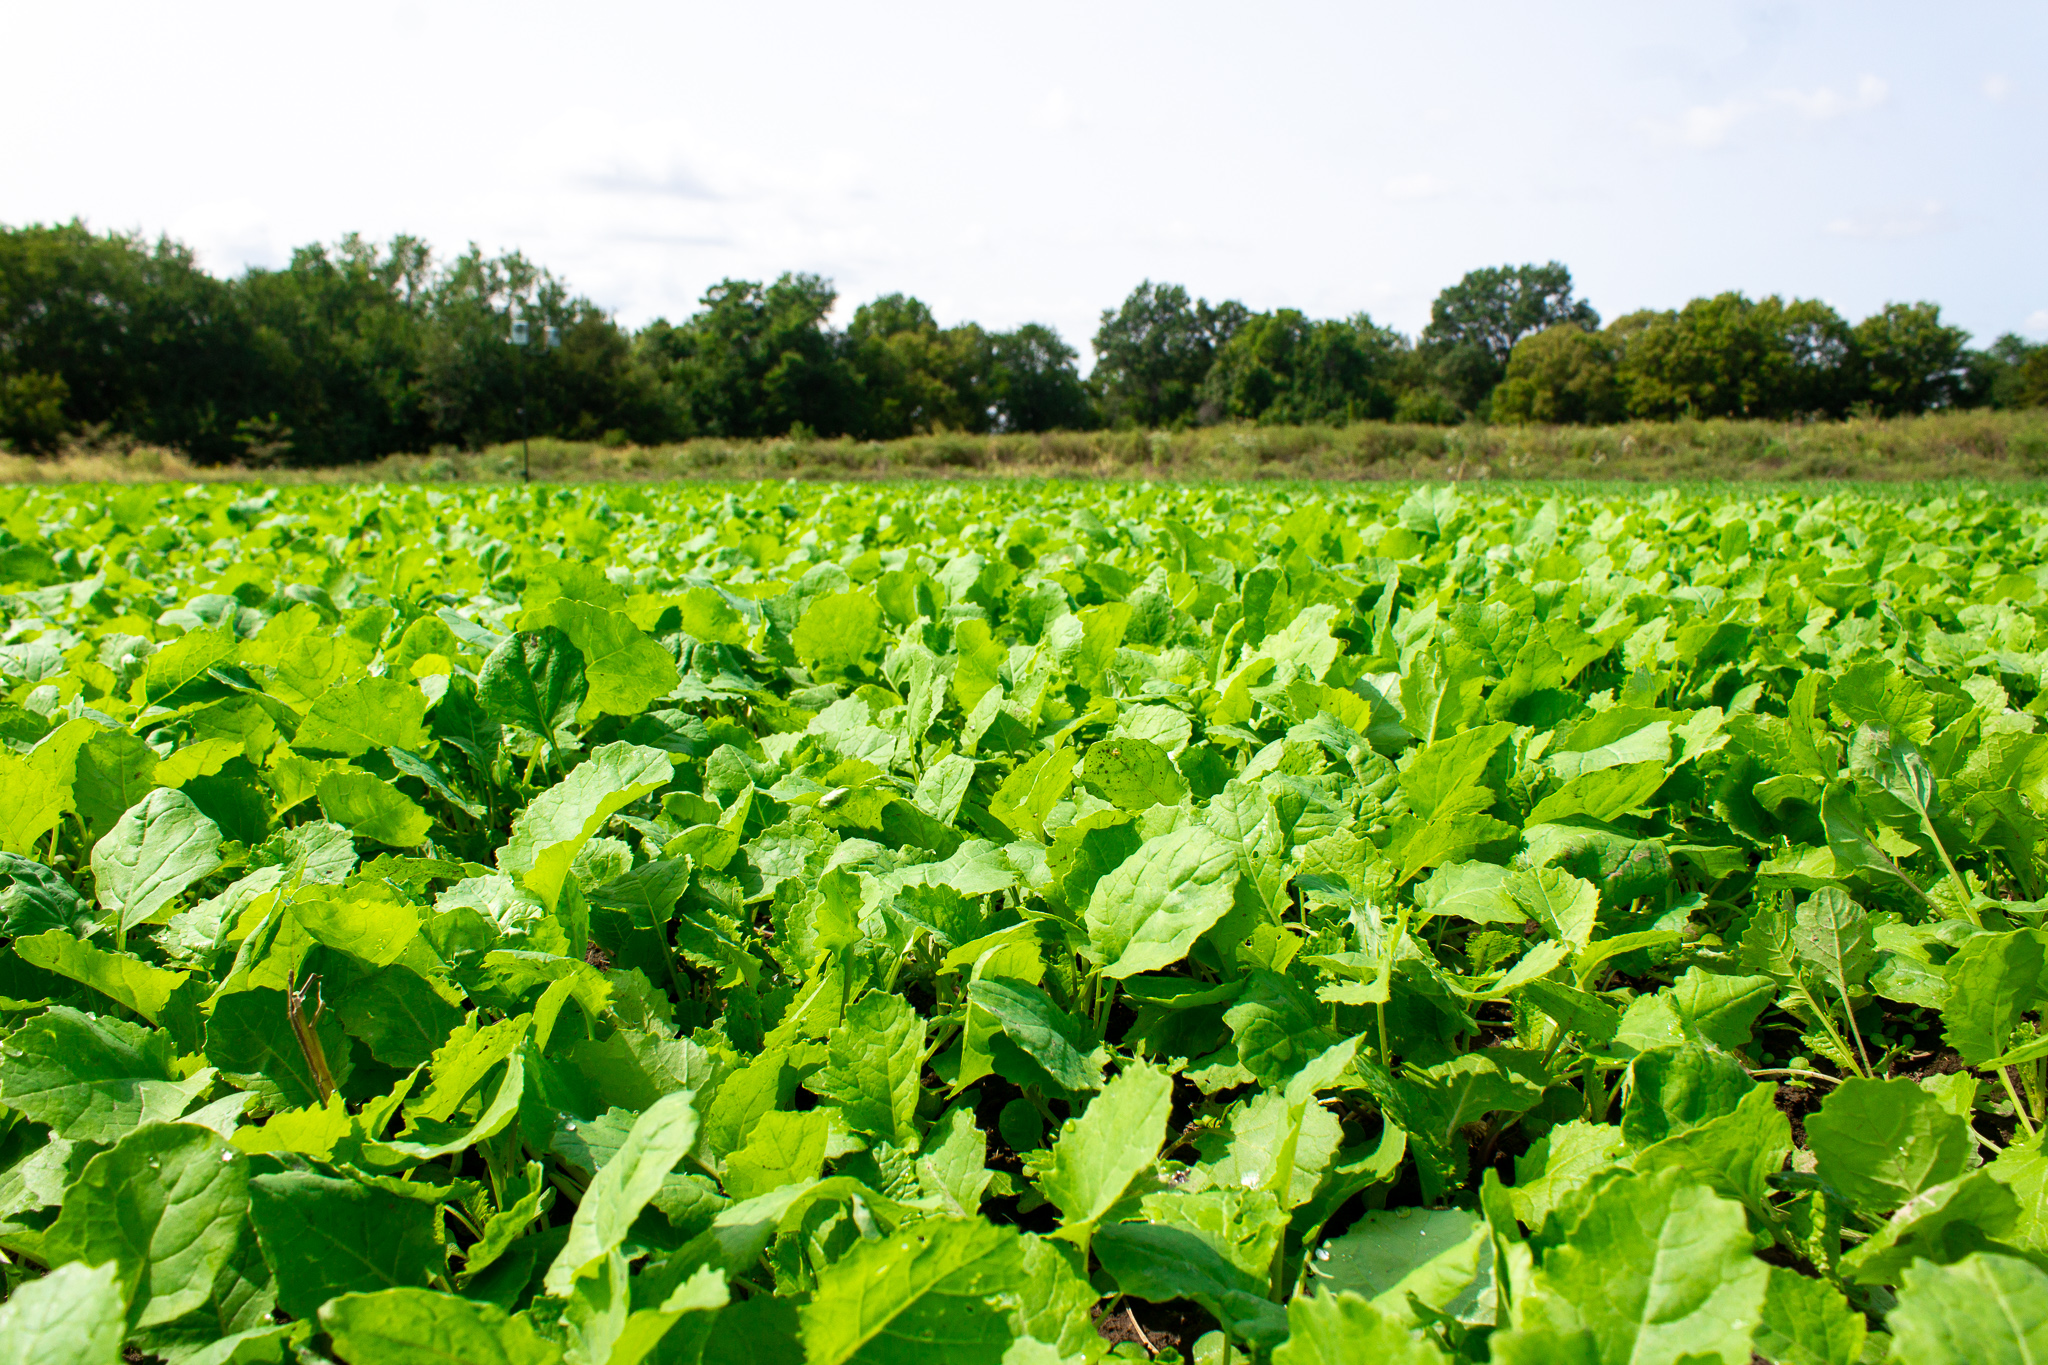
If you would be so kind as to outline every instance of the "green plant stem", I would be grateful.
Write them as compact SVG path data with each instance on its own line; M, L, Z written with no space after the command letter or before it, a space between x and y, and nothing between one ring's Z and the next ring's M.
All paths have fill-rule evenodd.
M1749 1075L1754 1078L1784 1076L1823 1081L1832 1084L1840 1084L1843 1078L1804 1068L1761 1068L1748 1070Z
M1974 899L1927 813L1921 811L1921 822L1943 863L1958 895L1961 907L1973 926L1982 928L1981 916L1974 905Z
M2009 1067L1997 1067L1999 1078L2013 1106L2016 1117L2030 1138L2038 1132L2035 1124L2012 1081Z
M1818 1024L1844 1058L1848 1059L1852 1068L1864 1079L1871 1079L1867 1066L1858 1067L1856 1055L1852 1053L1831 1020L1831 1011L1816 999L1802 978L1795 977L1795 982L1801 996L1813 1011Z
M1874 1077L1874 1071L1856 1019L1853 1005L1845 991L1843 994L1845 1017L1866 1077Z
M1098 977L1096 983L1095 1029L1098 1039L1106 1040L1109 1021L1113 1007L1118 983L1115 977Z

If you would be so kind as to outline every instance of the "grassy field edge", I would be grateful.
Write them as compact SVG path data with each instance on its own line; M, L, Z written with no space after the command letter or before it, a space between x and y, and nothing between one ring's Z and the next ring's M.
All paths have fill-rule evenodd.
M979 435L944 432L884 442L813 438L750 440L708 438L652 447L540 438L529 446L532 474L550 482L811 478L840 480L1017 478L1221 480L1362 480L1833 481L2036 480L2048 475L2048 411L1942 413L1907 418L1798 423L1720 419L1591 427L1435 426L1386 423L1293 427L1219 426L1184 430ZM257 464L195 465L172 450L104 439L45 458L0 454L0 482L19 483L262 480L273 482L502 482L520 479L525 453L519 443L391 456L370 464L310 469Z

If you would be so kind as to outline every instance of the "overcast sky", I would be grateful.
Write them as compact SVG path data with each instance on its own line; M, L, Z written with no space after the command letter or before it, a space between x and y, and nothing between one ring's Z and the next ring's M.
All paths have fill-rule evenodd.
M186 240L217 273L285 262L292 246L355 231L525 251L632 325L686 315L710 283L804 269L836 280L842 307L897 289L926 299L943 323L1049 321L1078 346L1139 279L1179 281L1201 295L1419 328L1436 291L1474 266L1560 258L1604 316L1728 289L1825 298L1853 320L1891 300L1933 299L1984 342L2008 329L2048 337L2048 4L2034 3L1354 3L997 5L644 3L61 4L0 0L0 222L83 220Z

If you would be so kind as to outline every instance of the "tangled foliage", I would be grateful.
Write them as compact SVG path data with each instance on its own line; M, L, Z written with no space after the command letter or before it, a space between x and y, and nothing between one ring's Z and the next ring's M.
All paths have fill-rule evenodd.
M0 1356L44 1362L921 1362L1033 1365L1102 1359L1575 1363L2023 1361L2048 1354L2043 889L2048 516L2002 497L1481 495L1450 490L787 487L460 492L202 487L6 491L0 552L0 873Z

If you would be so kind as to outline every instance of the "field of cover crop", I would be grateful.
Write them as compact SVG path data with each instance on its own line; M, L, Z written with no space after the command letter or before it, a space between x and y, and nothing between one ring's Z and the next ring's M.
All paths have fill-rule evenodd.
M360 1365L1175 1361L2002 1365L2048 1358L2047 995L2048 511L2001 496L758 485L743 489L421 491L159 487L0 490L0 1253L0 1360L60 1364L332 1361Z

